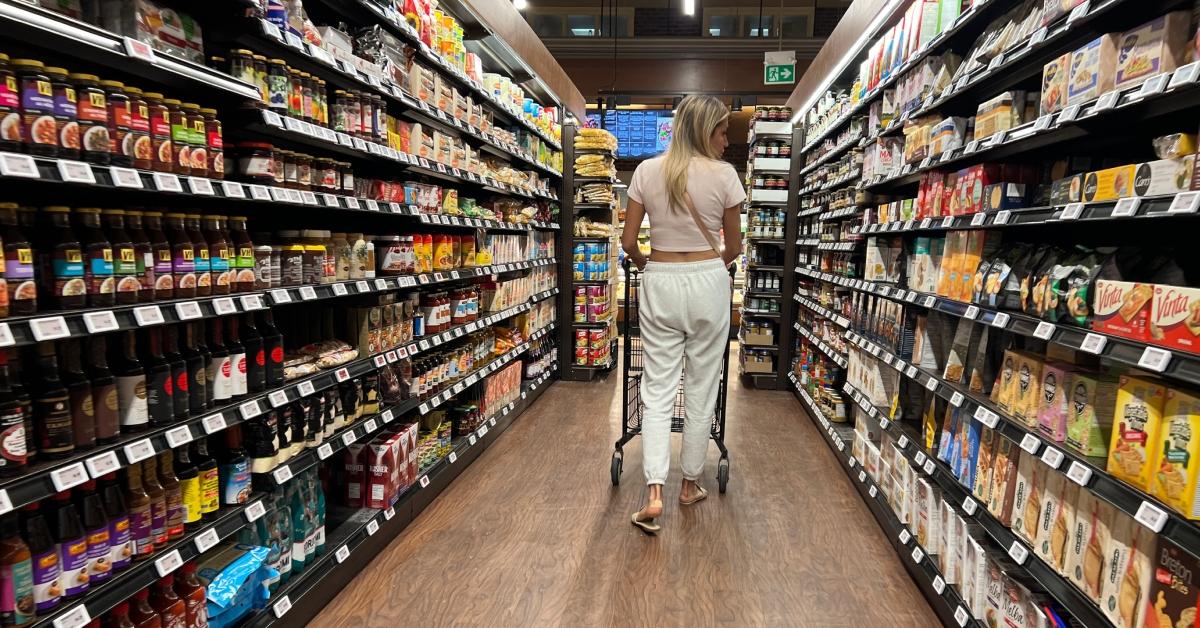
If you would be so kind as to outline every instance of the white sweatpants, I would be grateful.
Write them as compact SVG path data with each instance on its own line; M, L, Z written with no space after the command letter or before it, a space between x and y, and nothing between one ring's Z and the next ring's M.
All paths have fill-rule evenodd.
M725 348L728 342L731 290L728 271L720 259L688 263L647 263L643 279L639 316L644 352L645 367L641 383L641 395L645 406L642 425L644 471L647 484L664 484L668 474L670 459L670 433L673 408L682 371L684 379L686 417L683 426L681 457L682 475L689 480L696 480L703 474Z

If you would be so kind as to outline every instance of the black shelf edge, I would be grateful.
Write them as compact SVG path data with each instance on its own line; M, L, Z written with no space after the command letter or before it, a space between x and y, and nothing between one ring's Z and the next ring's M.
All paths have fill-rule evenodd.
M804 337L814 346L840 366L844 368L848 366L848 361L846 352L840 352L836 350L814 334L811 330L797 322L792 326L800 335Z
M799 172L799 175L803 176L815 170L835 157L844 153L851 148L859 145L864 136L860 133L859 135L848 140L837 146L818 158L812 163L803 167Z

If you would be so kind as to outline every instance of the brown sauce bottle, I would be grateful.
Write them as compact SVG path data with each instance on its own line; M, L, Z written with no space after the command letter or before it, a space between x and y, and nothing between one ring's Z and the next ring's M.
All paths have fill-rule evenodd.
M111 307L115 301L115 280L113 274L113 250L110 242L101 228L100 210L96 208L78 208L74 212L78 220L78 224L84 256L84 275L87 288L89 307Z
M173 269L173 246L163 230L163 213L155 211L146 211L143 215L153 259L153 275L154 281L153 300L168 300L175 297L175 277Z
M200 227L200 214L186 214L185 219L186 232L194 247L193 268L193 273L195 277L195 296L208 296L212 294L211 255L211 246L202 233Z
M195 297L197 280L195 270L195 246L185 227L185 215L181 213L168 213L166 217L165 225L172 249L172 272L174 276L174 297L183 299Z

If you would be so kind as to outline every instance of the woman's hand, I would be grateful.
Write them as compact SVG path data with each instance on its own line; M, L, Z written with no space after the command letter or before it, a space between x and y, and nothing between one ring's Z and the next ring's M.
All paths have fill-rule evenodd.
M647 261L646 255L641 251L638 241L638 237L645 210L644 206L639 202L629 199L626 210L626 216L622 239L622 246L626 254L639 270L643 270Z
M641 252L639 248L635 247L635 252L626 251L629 258L639 271L645 270L644 269L648 260L646 255Z

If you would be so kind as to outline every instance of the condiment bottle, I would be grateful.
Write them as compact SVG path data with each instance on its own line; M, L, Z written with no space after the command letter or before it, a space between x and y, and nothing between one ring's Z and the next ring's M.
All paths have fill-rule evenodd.
M60 569L60 582L64 598L69 599L79 597L87 592L89 585L87 570L88 551L86 536L78 510L70 500L72 493L68 490L54 494L54 538L58 553Z
M187 117L180 100L167 98L162 101L167 110L167 116L171 133L171 145L173 156L172 169L175 174L192 175L191 158L191 151L192 147Z
M246 356L246 348L240 343L239 326L239 316L230 316L226 318L228 325L228 329L224 340L225 346L229 353L231 402L241 402L247 394L248 390ZM221 319L217 318L212 321L214 325L221 325Z
M145 372L147 405L151 427L163 427L171 424L175 421L174 412L174 388L171 367L162 352L162 326L156 326L145 329L138 346L141 350L140 361Z
M53 343L40 343L37 347L38 379L32 396L37 430L37 439L39 451L51 458L60 458L70 455L74 449L74 441L72 420L68 391L59 378L59 371Z
M18 205L14 203L0 203L0 239L3 243L4 255L4 264L3 273L6 291L7 315L18 316L33 314L37 311L37 288L33 249L24 232L18 225Z
M79 128L77 120L77 111L76 90L70 81L66 70L58 67L45 67L45 73L50 78L53 94L54 116L58 129L59 156L71 159L80 159L80 143Z
M173 574L168 574L157 581L151 588L150 604L160 615L162 622L163 628L185 628L187 624L187 614L185 602L174 591L174 578Z
M7 129L20 129L21 124L20 101L21 94L18 81L9 64L9 58L7 54L0 53L0 128ZM0 133L0 150L15 152L20 152L22 147L20 133Z
M220 295L229 294L231 287L231 264L233 257L229 243L226 237L224 226L224 216L214 215L206 215L203 220L204 232L204 237L207 241L211 276L211 294Z
M111 163L122 166L133 166L132 138L130 134L131 128L130 101L124 90L124 84L120 82L111 80L100 80L100 86L105 90L108 109L108 118L111 154Z
M14 401L21 405L24 423L26 463L32 464L37 459L37 442L32 399L26 376L22 371L21 360L15 348L7 354L9 370L9 383L12 390Z
M255 324L253 313L248 313L242 320L240 338L245 348L246 356L246 375L247 393L252 395L264 392L266 388L266 355L264 341Z
M248 455L243 446L241 424L229 426L225 431L225 448L220 466L221 496L221 503L225 505L238 505L246 503L249 499L251 488L251 473Z
M77 118L81 155L84 160L92 163L103 164L110 163L112 150L109 132L109 117L106 92L100 87L98 77L92 74L72 73L67 76L75 84L77 100Z
M24 406L13 390L8 367L8 351L0 351L0 476L12 476L23 472L26 466L27 454L26 441L28 436L25 427L26 418Z
M70 223L70 208L62 206L50 206L43 209L48 222L49 233L45 241L47 245L40 248L39 256L49 258L42 268L51 268L52 276L45 278L46 291L51 297L51 306L57 309L77 309L85 306L87 298L87 284L84 279L84 263L82 247Z
M31 625L35 617L32 560L32 554L30 548L20 536L16 512L0 517L0 625L17 627Z
M150 130L152 165L153 170L160 172L172 172L174 168L174 154L172 143L170 112L164 101L163 94L156 92L144 92L143 98L147 105Z
M208 451L207 437L201 437L195 443L195 462L199 478L200 494L200 512L204 515L217 511L219 507L220 488L219 473L216 461L212 458Z
M135 272L139 282L138 301L144 303L153 301L155 297L155 273L153 248L150 242L149 237L143 226L143 211L127 210L125 214L125 222L134 250ZM116 253L117 259L121 254ZM120 283L117 290L120 291Z
M189 561L180 568L174 584L175 592L184 602L187 613L187 628L203 628L207 626L206 587L196 576L197 568L196 563Z
M208 386L211 393L211 401L214 408L230 403L233 394L232 365L230 355L223 342L224 332L224 326L219 319L213 319L209 325L209 337L208 348L211 354L211 358L208 370Z
M94 446L96 442L96 422L94 398L91 383L82 369L80 340L68 339L59 342L62 359L62 380L67 388L74 435L74 444L77 449L85 449Z
M206 147L208 152L208 159L207 176L214 179L223 179L224 173L223 135L221 122L217 117L217 110L209 108L201 108L200 112L204 120L205 128Z
M230 271L230 292L247 292L255 289L255 251L254 246L247 231L247 218L243 216L228 217L228 246L231 254Z
M36 155L56 156L58 148L58 136L57 125L54 115L53 90L49 78L44 71L44 63L29 59L14 59L11 64L15 72L20 87L22 120L20 129L22 140L29 152Z
M136 347L136 337L133 331L124 331L120 344L111 357L111 368L116 377L119 406L119 415L121 431L125 433L143 431L149 426L149 415L146 374L137 356Z
M154 282L153 299L158 300L170 299L175 296L174 292L175 278L173 270L173 263L174 249L163 230L163 213L154 211L147 211L143 213L144 221L153 257L153 276Z
M125 227L125 210L107 209L102 212L111 246L113 273L115 280L115 303L120 304L134 304L139 301L142 279L138 272L137 253L131 238Z
M273 389L283 385L284 381L283 365L284 359L283 336L274 324L272 310L263 310L262 315L261 333L263 341L263 350L266 358L265 367L265 385L267 389Z
M152 532L151 498L143 486L141 463L135 463L128 466L125 470L126 477L125 498L129 514L131 539L133 546L133 559L137 561L147 558L154 552L154 538Z
M150 593L149 589L142 589L133 595L129 617L135 628L164 628L161 617L149 603Z
M144 97L141 89L130 87L126 87L126 93L129 98L130 124L130 148L133 165L137 168L148 170L153 167L153 144L150 128L150 113L148 104Z
M187 233L193 244L195 254L193 259L196 282L196 296L208 296L213 293L213 287L215 283L215 276L212 267L212 245L201 231L201 216L197 214L185 214L185 224Z
M101 228L100 212L98 208L87 207L74 210L79 222L79 232L85 258L84 277L87 288L89 307L111 307L115 301L115 281L113 275L113 248Z
M182 503L182 519L186 529L194 528L200 522L202 517L200 482L197 468L191 461L189 444L174 450L176 459L175 473L179 481Z
M188 141L190 145L189 162L191 175L203 177L208 174L208 159L205 121L198 105L193 103L184 103L182 107L186 120Z
M87 373L90 379L95 427L95 439L102 443L112 442L120 433L120 405L118 387L115 379L108 365L106 340L104 335L96 335L88 340L90 349Z
M35 607L38 613L47 613L57 607L61 601L62 589L60 583L60 565L58 551L47 520L40 511L39 503L35 502L22 507L20 521L23 538L27 544L31 553L31 562L33 577L33 587Z
M118 604L104 616L104 622L101 624L102 628L137 628L130 618L130 602L124 601Z
M99 487L109 525L110 561L113 571L123 571L131 565L134 553L134 546L131 534L131 526L127 504L124 493L121 488L116 471L100 476Z
M173 413L176 421L186 420L190 415L190 382L186 362L179 349L178 337L181 331L180 325L167 325L163 332L163 354L170 366L173 395Z
M76 494L78 510L81 516L87 543L87 556L86 569L89 585L97 585L110 579L112 575L112 566L110 562L111 550L111 536L108 517L105 511L103 501L96 490L97 484L94 480L88 480L81 485Z
M174 455L170 449L159 455L158 476L164 491L166 500L166 522L167 532L169 540L175 540L183 536L185 530L184 525L183 504L182 491L179 480L175 472L173 463Z
M166 499L165 492L157 477L157 458L152 456L140 463L142 474L142 483L145 490L150 499L151 527L151 535L155 551L162 549L168 541L168 536L166 526Z
M180 351L186 365L187 377L187 395L189 413L198 414L209 408L208 397L208 381L207 370L210 358L199 350L196 340L196 326L202 326L203 322L184 322L184 343Z
M168 213L165 225L172 251L173 297L183 299L195 297L197 281L195 265L195 247L191 238L185 229L185 215L181 213ZM161 297L161 292L156 289L156 296Z

